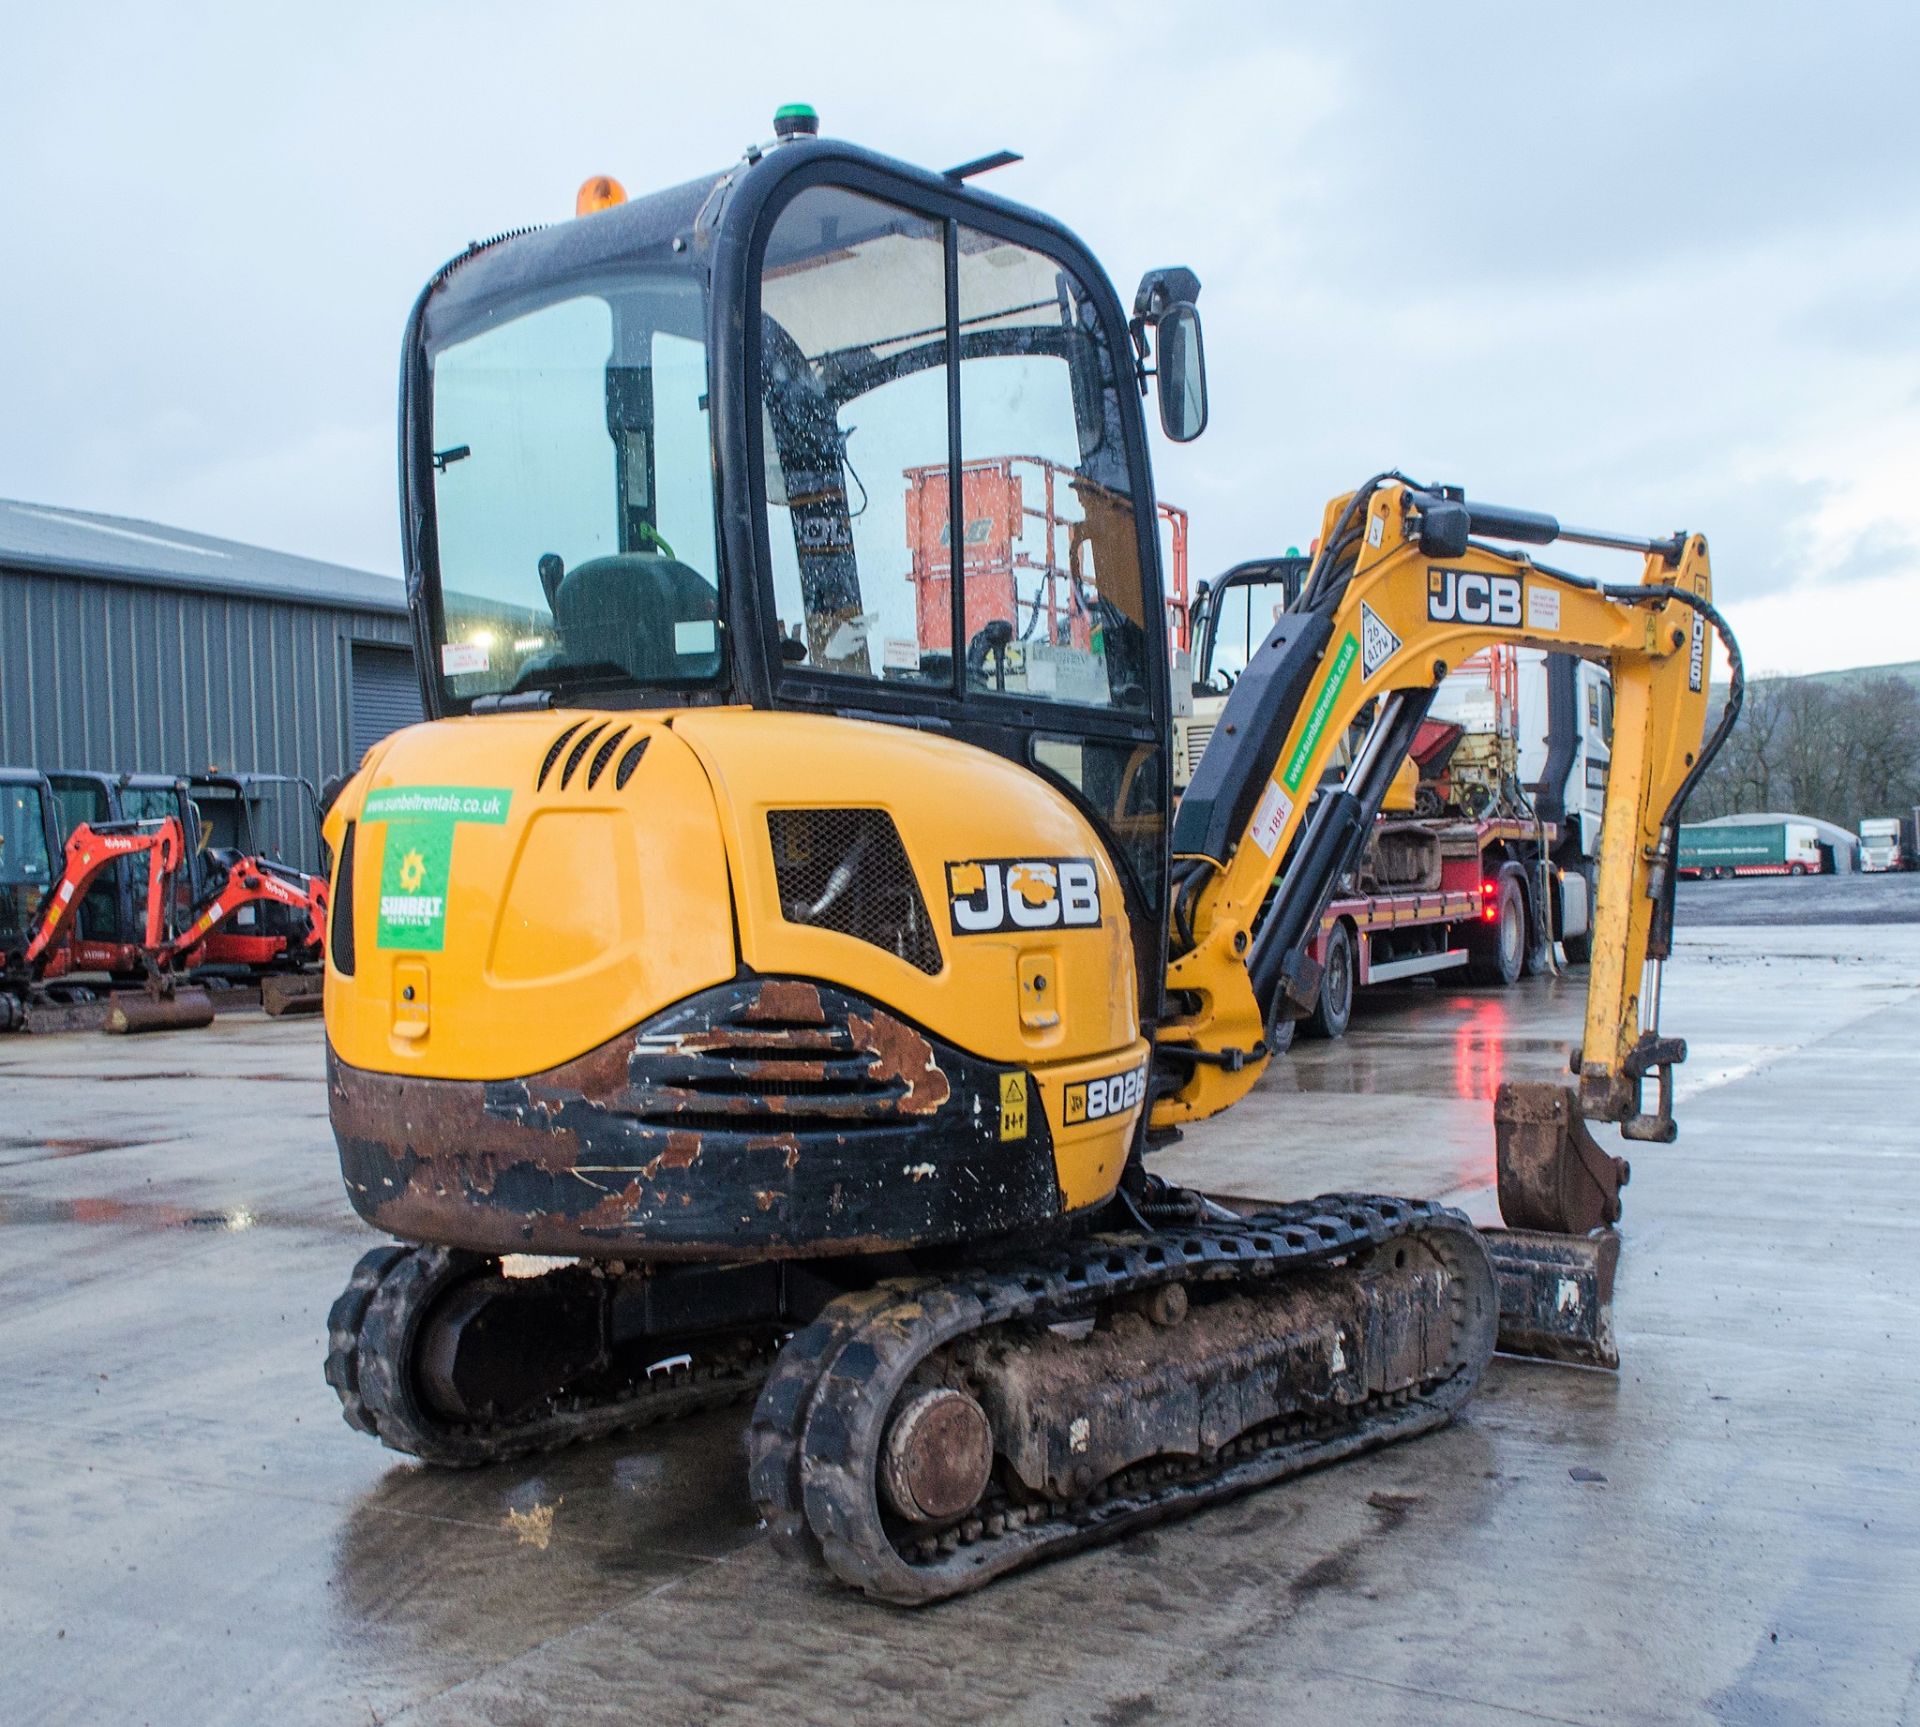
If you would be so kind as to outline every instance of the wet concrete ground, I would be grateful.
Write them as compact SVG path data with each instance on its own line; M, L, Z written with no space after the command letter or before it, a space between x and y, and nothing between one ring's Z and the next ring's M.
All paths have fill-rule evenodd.
M1618 1377L1504 1361L1454 1428L913 1615L862 1603L779 1560L754 1526L732 1415L477 1475L425 1472L345 1428L320 1373L325 1310L370 1237L344 1204L326 1126L318 1025L235 1018L175 1039L12 1038L0 1055L0 1723L1018 1722L1120 1727L1157 1722L1920 1722L1920 1347L1920 1152L1912 1126L1920 1026L1920 928L1689 929L1668 979L1668 1028L1691 1039L1678 1146L1635 1150L1618 1312L1624 1367ZM1367 1006L1351 1040L1298 1046L1248 1103L1164 1157L1163 1168L1231 1190L1299 1195L1341 1185L1444 1195L1491 1220L1490 1096L1503 1075L1558 1071L1581 1012L1578 979L1537 979L1506 995L1411 991Z
M1780 926L1811 924L1855 925L1920 922L1920 872L1855 873L1802 878L1751 876L1717 880L1682 881L1678 886L1676 920L1679 926Z

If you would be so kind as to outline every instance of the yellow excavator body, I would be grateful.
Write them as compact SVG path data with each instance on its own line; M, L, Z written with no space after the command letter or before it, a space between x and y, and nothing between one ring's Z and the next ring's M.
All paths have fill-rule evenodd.
M1133 947L1121 888L1097 834L1059 791L1002 759L946 739L837 717L710 708L679 712L512 715L412 727L381 744L328 812L328 843L344 854L352 829L351 934L327 968L326 1010L337 1106L350 1113L375 1074L412 1082L416 1100L433 1094L419 1082L531 1082L590 1059L661 1011L737 976L825 980L993 1066L992 1135L1042 1161L1062 1217L1111 1198L1144 1106L1147 1045L1139 1024ZM831 845L835 822L881 813L898 852L871 868L904 870L914 938L905 957L858 931L794 920L790 881L825 880L796 849ZM597 1240L547 1233L546 1246L645 1258L650 1194L605 1171L578 1171L579 1184L614 1200L596 1214ZM415 1165L406 1187L476 1192L500 1147L460 1140ZM397 1223L414 1214L392 1179L349 1184L373 1222ZM773 1227L740 1250L802 1255L829 1245ZM517 1217L493 1236L469 1223L463 1240L511 1248ZM954 936L973 905L987 928ZM915 1165L899 1172L910 1186L933 1178ZM607 1230L624 1205L636 1228Z

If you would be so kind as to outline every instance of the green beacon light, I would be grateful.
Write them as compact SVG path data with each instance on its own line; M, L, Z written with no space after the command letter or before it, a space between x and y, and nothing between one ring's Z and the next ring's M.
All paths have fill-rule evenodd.
M819 129L819 114L809 103L787 103L777 108L773 121L775 137L782 142L789 142L797 138L817 136Z

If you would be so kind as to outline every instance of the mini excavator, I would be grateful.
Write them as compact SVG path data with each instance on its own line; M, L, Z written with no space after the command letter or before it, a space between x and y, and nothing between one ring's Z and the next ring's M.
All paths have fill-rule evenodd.
M1472 1393L1496 1345L1604 1363L1623 1161L1589 1125L1672 1139L1672 1070L1685 1045L1660 1031L1681 808L1737 702L1738 655L1712 602L1705 540L1569 529L1389 472L1334 500L1298 598L1236 682L1212 746L1173 810L1169 656L1143 402L1152 379L1164 432L1197 437L1207 418L1197 281L1184 269L1152 271L1129 314L1094 258L1060 225L971 183L826 140L808 109L782 110L777 141L722 174L633 202L590 181L576 220L472 246L434 276L412 311L402 364L403 523L428 720L371 749L325 815L335 863L326 986L330 1112L352 1204L394 1242L369 1252L329 1320L326 1372L355 1428L417 1458L466 1467L755 1398L745 1448L752 1494L780 1542L872 1596L910 1605L1445 1423ZM1346 1193L1283 1202L1221 1200L1153 1172L1152 1151L1252 1090L1317 984L1308 942L1402 764L1437 684L1475 650L1503 642L1576 652L1611 668L1616 702L1586 1033L1570 1084L1507 1086L1495 1109L1502 1207L1494 1232L1430 1200ZM969 548L1024 527L980 525L962 483L971 463L1017 457L1055 474L1069 601L1057 628L1008 615L1039 605L979 580ZM905 486L947 516L941 616L929 621L900 551ZM1582 542L1639 559L1637 580L1606 583L1550 567L1520 548ZM1708 631L1729 654L1736 698L1710 738ZM1322 777L1350 725L1372 713L1343 777Z
M317 956L327 927L328 881L229 850L214 858L197 896L190 889L187 813L74 822L57 849L56 803L50 783L38 773L4 770L15 792L20 831L47 871L56 858L59 870L36 891L31 908L14 907L0 932L0 1031L27 1023L29 996L38 984L76 974L98 972L117 978L144 977L145 989L114 992L107 1028L123 1032L193 1029L210 1023L215 1010L206 989L183 982L186 972L221 953L218 938L238 913L270 907L283 918L271 940L253 944L260 957L295 960ZM112 871L137 860L141 866L130 917L116 918L107 930L84 928L82 912L92 890ZM106 776L61 775L69 782Z

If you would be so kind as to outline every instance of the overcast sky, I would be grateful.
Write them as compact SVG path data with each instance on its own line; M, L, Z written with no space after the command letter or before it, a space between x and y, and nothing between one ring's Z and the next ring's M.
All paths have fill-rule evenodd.
M1920 657L1920 11L1909 4L1150 5L973 0L964 6L653 4L206 6L6 6L0 75L0 496L136 516L397 573L394 404L400 326L423 279L470 238L569 215L579 180L610 171L637 193L725 166L789 98L814 102L829 133L937 168L1005 146L1026 154L993 188L1054 213L1091 242L1126 299L1143 267L1186 262L1200 273L1215 417L1197 445L1155 450L1160 494L1191 509L1196 576L1313 537L1325 498L1388 466L1586 525L1709 534L1718 588L1757 670L1807 670Z

